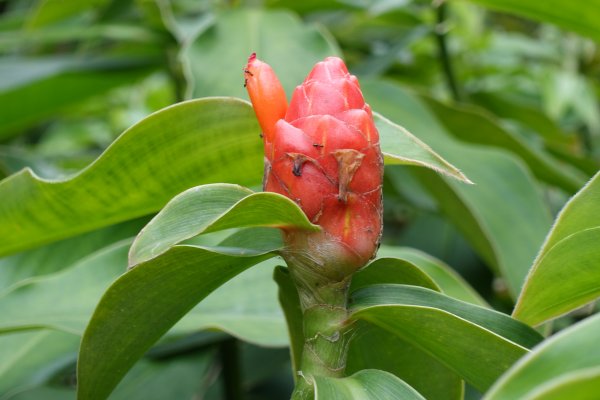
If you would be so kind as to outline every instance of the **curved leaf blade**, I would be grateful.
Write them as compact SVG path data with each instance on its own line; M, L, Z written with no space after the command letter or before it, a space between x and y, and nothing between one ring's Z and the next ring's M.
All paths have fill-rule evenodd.
M369 368L373 368L389 372L400 378L428 399L445 400L463 400L464 388L464 383L460 376L423 350L392 333L366 321L358 321L359 325L356 336L352 340L349 347L346 373L350 374Z
M478 389L485 390L507 369L531 347L541 340L541 336L531 328L501 313L459 301L429 289L402 285L375 285L354 292L352 296L351 318L367 321L391 332L432 355L451 369L457 372Z
M466 183L473 183L462 172L439 155L427 145L403 127L389 120L378 113L373 114L377 129L380 135L380 145L385 158L386 164L393 164L414 165L429 168L439 173L453 178Z
M432 279L424 272L411 262L398 258L382 257L374 260L353 275L350 290L354 291L370 285L381 284L403 284L423 287L437 291L441 290Z
M300 229L319 230L318 226L311 224L302 210L291 199L275 193L255 193L248 189L237 185L225 184L211 184L191 188L173 198L142 230L132 245L129 257L130 267L153 258L163 253L176 244L199 234L240 227L275 227L280 228L293 226Z
M573 373L561 379L556 379L545 385L532 394L531 400L561 400L565 399L576 400L594 400L600 390L600 367L595 367Z
M194 100L177 104L154 113L126 131L93 163L81 172L66 180L52 181L41 179L27 169L0 181L0 236L4 238L0 246L0 256L157 211L173 196L188 188L202 183L227 182L250 185L260 182L262 173L262 146L257 133L259 129L250 105L242 100L227 98L213 98Z
M510 151L524 161L538 179L559 187L570 193L574 193L584 184L586 179L584 175L566 165L560 163L544 152L534 147L517 135L498 124L494 117L482 109L468 105L448 105L430 97L422 96L428 106L453 135L468 142L493 146Z
M189 246L175 246L159 257L139 265L116 280L102 297L83 336L78 362L78 398L83 400L94 399L105 399L127 372L144 353L183 316L212 291L251 266L272 256L268 253L245 257L233 254L223 254L199 247Z
M68 364L72 363L75 358L80 339L77 335L49 330L41 330L39 331L23 331L0 335L0 392L3 398L12 398L12 394L17 393L25 389L45 382Z
M32 278L15 285L0 296L0 332L4 332L31 329L49 328L71 333L81 335L98 300L113 280L123 273L126 264L127 250L132 240L126 239L95 252L77 262L71 267L52 275Z
M600 269L596 268L600 260L600 195L600 172L564 206L533 265L519 298L513 314L517 318L529 324L536 325L570 311L600 296Z
M314 377L315 389L315 400L383 400L392 399L415 400L426 400L418 392L393 374L383 371L370 369L358 372L349 377L341 378Z
M576 383L581 383L583 388L595 388L591 391L581 392L577 390L582 396L571 396L575 392L570 392L567 398L575 400L592 399L588 395L600 393L600 353L597 349L600 338L600 313L589 318L560 332L542 343L505 373L485 396L484 400L557 398L557 394ZM540 396L547 393L548 397Z
M489 307L487 303L458 273L449 266L438 259L428 254L416 249L407 247L399 247L382 245L378 251L378 257L396 257L410 262L427 274L439 288L441 292L453 298L480 306Z

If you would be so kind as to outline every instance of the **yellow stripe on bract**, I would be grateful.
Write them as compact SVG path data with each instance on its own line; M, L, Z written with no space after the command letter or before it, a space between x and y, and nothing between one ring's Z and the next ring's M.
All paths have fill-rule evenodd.
M351 232L352 214L350 209L349 204L346 204L346 209L344 217L343 239L345 241L348 237L349 233Z

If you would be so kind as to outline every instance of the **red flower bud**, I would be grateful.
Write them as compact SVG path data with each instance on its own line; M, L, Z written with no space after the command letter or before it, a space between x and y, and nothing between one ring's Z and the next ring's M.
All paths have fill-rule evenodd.
M342 280L367 263L376 252L382 229L382 189L383 161L379 145L379 138L369 106L365 103L356 77L350 75L343 61L335 57L328 58L316 65L302 84L295 89L288 109L285 99L285 93L271 68L252 55L245 70L248 91L264 135L265 159L264 189L287 196L298 204L312 222L321 226L323 231L317 233L294 230L286 231L286 257L295 263L308 264L311 270L330 279Z

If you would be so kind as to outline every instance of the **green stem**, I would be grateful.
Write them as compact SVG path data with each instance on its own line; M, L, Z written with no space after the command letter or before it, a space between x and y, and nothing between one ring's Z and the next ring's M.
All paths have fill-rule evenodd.
M307 270L292 264L290 268L291 275L294 280L299 293L303 315L304 344L298 380L292 396L292 400L312 400L314 396L313 376L321 376L339 378L344 376L346 365L348 345L354 332L354 327L347 319L348 315L347 302L350 278L347 278L340 282L334 282L324 279L320 281L308 280L309 284L303 275Z
M446 18L447 10L447 5L445 0L439 0L434 3L436 10L436 27L434 31L438 45L439 56L442 67L448 88L451 92L452 96L455 101L460 101L462 97L456 80L447 45L447 30L446 26L447 22Z
M241 371L239 349L239 344L237 340L233 338L231 338L220 343L219 347L219 351L223 369L223 378L225 397L226 400L239 400L243 399L243 392L241 382Z

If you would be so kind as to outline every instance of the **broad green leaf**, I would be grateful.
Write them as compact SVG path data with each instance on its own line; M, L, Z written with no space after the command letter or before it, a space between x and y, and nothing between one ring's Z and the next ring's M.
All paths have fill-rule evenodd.
M428 146L400 125L394 123L379 114L375 113L374 117L378 131L380 135L381 148L387 164L399 164L423 166L432 169L437 172L467 183L472 183L462 172L441 157Z
M0 109L0 118L3 122L0 126L0 139L7 138L46 119L53 117L68 106L76 105L87 99L117 87L132 84L152 72L151 66L157 63L153 58L145 57L121 59L103 58L84 60L77 58L65 58L1 59L0 64L0 75L7 77L0 85L0 103L4 105Z
M351 285L351 292L370 285L379 284L404 284L423 287L437 291L441 290L428 275L411 262L398 258L383 257L385 258L378 258L373 261L353 275Z
M18 36L12 31L4 32L0 30L0 51L5 51L24 46L55 45L75 40L81 41L104 40L111 40L120 42L147 43L160 44L164 39L159 33L151 30L145 26L138 26L125 23L117 23L116 21L107 23L98 23L91 25L82 25L78 24L68 25L57 25L40 29L19 31Z
M296 203L284 196L273 193L255 193L248 189L237 185L225 184L211 184L191 188L173 198L144 228L133 243L129 257L129 265L133 266L162 254L175 244L202 233L242 227L276 227L281 228L293 226L309 230L320 229L311 223Z
M445 400L463 400L464 384L460 376L433 357L429 353L392 333L372 324L362 321L357 321L358 326L356 335L352 340L349 346L346 373L351 374L365 369L372 368L387 371L399 377L428 399Z
M278 286L278 298L284 313L286 321L290 342L290 352L293 370L293 374L295 381L297 378L297 372L300 370L304 343L303 326L303 315L297 290L287 268L280 266L274 269L273 278Z
M463 383L460 377L425 352L392 334L374 325L358 321L359 326L349 348L346 373L350 374L369 368L374 368L387 371L399 377L416 389L426 397L439 400L463 400ZM300 369L300 362L303 349L303 319L297 292L289 275L286 268L280 267L275 270L274 276L279 286L279 298L287 320L290 337L292 359L295 373Z
M460 139L469 142L493 146L510 151L521 158L536 176L540 180L559 187L568 192L575 193L585 182L584 176L575 170L570 170L569 166L559 164L559 162L540 150L535 148L517 135L508 130L504 129L494 121L493 116L488 114L484 110L472 106L460 105L448 105L427 97L423 97L429 107L450 132Z
M566 204L558 216L554 225L536 260L526 281L513 314L517 318L529 324L536 325L570 311L600 296L600 270L597 266L600 261L600 192L600 172Z
M49 181L38 178L28 169L0 181L0 236L4 238L0 246L0 256L157 211L174 195L192 186L212 182L233 182L250 186L260 181L262 172L262 146L258 136L259 129L250 106L243 101L225 98L213 98L189 101L166 108L153 114L126 131L91 165L71 178L59 181Z
M475 104L482 105L485 109L490 110L496 115L501 118L517 122L528 127L533 132L543 138L545 142L552 144L556 144L562 147L566 147L572 142L573 138L565 132L541 110L529 102L519 96L515 96L505 91L499 91L497 92L478 92L470 94L470 98ZM539 48L539 42L535 41L531 43L534 47Z
M568 374L564 378L554 380L548 385L544 385L532 394L531 400L561 400L565 399L578 400L595 400L600 389L600 367L595 367Z
M314 390L315 400L383 400L392 399L415 400L426 400L417 391L397 377L387 372L378 370L367 369L345 378L330 378L318 376L314 378Z
M53 377L56 373L75 360L80 338L72 334L47 330L38 331L23 331L0 335L0 394L8 394L45 383Z
M175 246L159 257L142 264L124 274L111 285L100 301L84 334L78 361L78 398L82 400L106 398L131 367L150 347L193 307L218 287L251 266L270 257L268 253L243 256L232 251L228 254L215 252L205 248L190 246Z
M283 261L278 258L273 258L262 262L238 275L217 289L188 313L170 330L168 334L187 334L201 329L216 330L225 332L246 342L262 346L275 347L284 347L289 345L288 333L283 313L277 299L277 286L272 278L274 267Z
M172 357L161 360L153 360L143 359L135 366L130 371L116 388L110 399L115 400L150 400L179 399L192 399L206 391L207 380L211 372L211 367L214 362L215 355L213 351L201 351L177 357Z
M7 257L0 258L0 295L18 282L30 278L48 275L70 267L90 254L118 241L134 236L143 226L144 220L133 220L87 233L34 249Z
M40 0L33 8L27 22L27 27L31 29L49 24L68 18L85 11L93 12L99 8L106 6L109 2L109 0L97 0L75 1L47 0Z
M133 367L111 395L110 400L154 400L177 399L190 399L202 394L206 391L206 379L209 379L213 363L214 355L213 351L205 351L200 353L158 360L143 359ZM59 386L55 384L37 387L10 397L11 400L76 400L76 394L75 387Z
M255 8L240 8L218 14L215 25L185 49L184 56L190 64L191 93L196 97L224 95L247 98L247 94L243 84L242 68L246 65L248 56L254 52L263 60L271 65L277 74L284 88L288 94L303 81L315 63L329 56L340 54L336 46L314 26L306 25L295 15L287 11L280 10L274 11Z
M445 179L423 168L418 168L413 172L438 201L438 206L461 231L484 260L505 278L510 293L516 298L530 266L550 226L551 218L541 192L531 174L521 163L508 153L499 149L466 144L453 138L418 99L395 84L381 81L364 81L360 83L367 100L373 108L393 121L398 121L421 139L432 146L436 152L463 171L476 185L466 185L454 180ZM514 226L515 221L528 221L516 230Z
M353 319L364 320L385 329L427 352L458 373L467 381L480 390L485 390L507 369L531 347L541 340L541 336L531 328L501 313L459 301L425 288L402 285L376 285L353 292L351 307Z
M442 293L459 300L486 307L489 307L486 301L454 270L440 260L419 250L407 247L399 247L382 245L378 251L378 257L396 257L411 262L428 275L439 288Z
M28 329L50 328L81 335L87 324L96 304L110 283L125 271L128 250L131 240L127 239L97 251L82 259L69 268L52 275L35 277L23 281L12 287L0 296L0 332Z
M501 377L485 396L484 400L525 399L551 399L590 400L596 397L600 390L600 353L597 348L600 340L600 313L589 318L558 333L535 348ZM562 394L567 394L566 397L558 397Z
M29 279L14 286L0 296L0 331L6 332L47 327L81 335L91 316L103 292L126 270L127 252L131 240L126 240L93 253L57 274ZM244 272L218 289L191 311L170 331L170 335L185 334L203 329L216 329L227 332L243 340L266 346L285 346L288 342L282 313L277 303L276 286L269 277L276 261L267 260L259 267ZM249 246L224 246L223 250L245 253L267 252L280 247L280 236L264 235L251 228L247 234L255 239ZM226 239L222 244L238 241L241 231ZM253 287L257 292L246 290Z
M475 3L500 11L512 13L543 22L547 22L558 25L560 27L589 37L600 42L600 31L598 30L597 21L600 20L600 0L590 0L583 2L571 2L559 0L533 1L511 0L469 0Z

